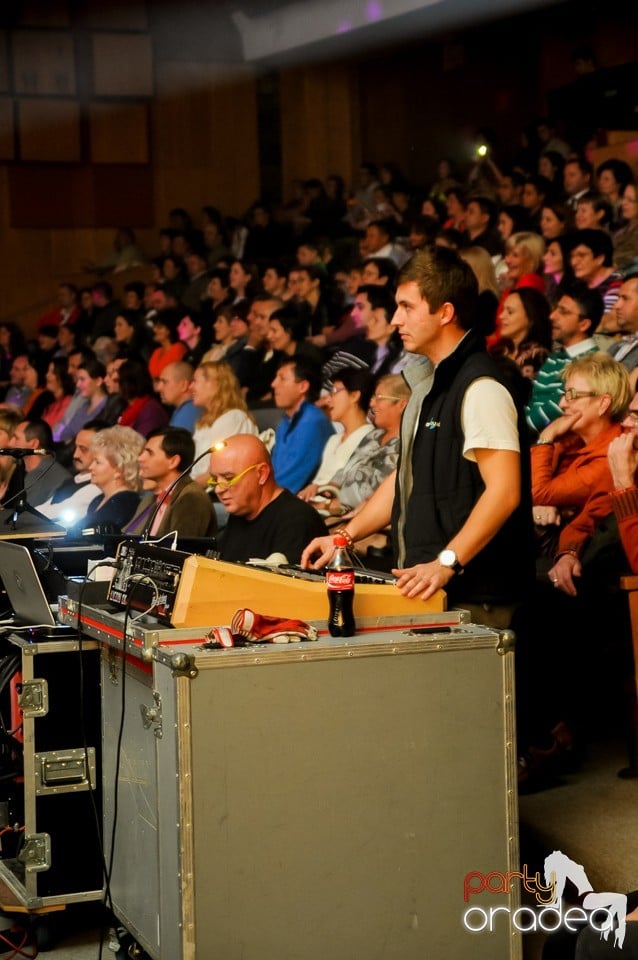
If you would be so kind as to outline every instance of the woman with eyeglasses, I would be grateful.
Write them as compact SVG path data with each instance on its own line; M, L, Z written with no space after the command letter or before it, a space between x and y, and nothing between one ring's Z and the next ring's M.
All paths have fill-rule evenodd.
M621 423L630 398L629 377L622 365L601 351L570 362L563 374L565 390L560 406L564 414L543 429L532 452L533 519L540 545L543 532L555 531L544 540L545 554L537 556L535 589L512 626L517 635L517 721L519 741L519 788L537 789L578 762L591 706L590 695L601 669L597 661L603 644L624 633L617 625L619 614L612 595L618 590L617 543L600 545L600 525L612 511L611 493L614 486L607 456L609 444L621 435ZM618 647L613 654L619 665L624 655Z
M338 477L339 493L335 506L339 505L349 512L360 508L378 487L383 479L396 469L398 459L401 418L410 396L410 389L401 374L389 374L379 379L369 405L369 415L375 428L367 434Z
M299 495L308 500L325 515L340 516L358 508L396 467L398 455L400 420L409 396L409 388L400 375L389 375L379 378L369 404L371 423L366 419L363 405L369 376L368 371L345 368L335 375L334 392L327 408L332 421L343 423L344 431L328 440L320 468L312 483ZM352 389L358 384L363 387L363 391ZM340 455L343 463L339 467L337 459ZM351 412L343 413L349 406ZM353 396L359 392L359 399ZM364 411L364 420L360 415Z
M612 489L612 479L607 460L607 449L611 441L621 433L621 423L630 398L629 378L625 368L606 353L601 352L587 355L568 364L563 373L566 388L559 404L564 414L541 430L536 446L532 448L532 474L533 518L537 528L554 527L556 532L555 562L547 574L555 587L572 596L576 594L574 579L580 572L580 555L598 520L610 512L609 494Z
M338 515L344 511L341 506L337 509L339 474L346 466L366 436L373 428L367 417L368 404L372 387L372 377L368 368L344 367L335 374L332 387L326 402L326 411L332 422L340 425L343 429L329 437L324 448L320 465L311 482L297 493L301 499L309 502L319 510Z
M215 443L235 434L258 434L258 428L250 415L237 378L227 363L220 362L204 362L195 370L191 387L192 398L195 406L203 408L203 414L196 423L194 435L196 459ZM191 477L205 488L209 478L209 459L204 457L192 467Z

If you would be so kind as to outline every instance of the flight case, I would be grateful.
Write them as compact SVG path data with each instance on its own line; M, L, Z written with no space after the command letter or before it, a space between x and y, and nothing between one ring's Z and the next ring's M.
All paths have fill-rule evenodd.
M6 798L4 831L1 840L0 878L26 909L101 899L103 893L102 862L97 826L101 819L101 781L100 680L98 643L85 638L81 645L77 638L31 642L13 633L8 640L18 653L20 674L14 716L22 721L23 757L23 779L3 783Z
M518 869L518 847L511 636L465 622L459 612L378 619L372 624L359 623L357 638L336 640L323 634L317 642L210 651L178 630L155 630L147 643L138 622L122 650L122 623L106 612L82 608L89 634L102 639L105 837L110 839L116 809L114 864L110 887L115 915L153 960L359 960L421 960L425 957L521 958L520 936L505 919L491 932L470 932L464 925L464 878L473 871L506 873ZM517 892L473 895L471 907L515 909ZM123 730L117 778L117 736Z

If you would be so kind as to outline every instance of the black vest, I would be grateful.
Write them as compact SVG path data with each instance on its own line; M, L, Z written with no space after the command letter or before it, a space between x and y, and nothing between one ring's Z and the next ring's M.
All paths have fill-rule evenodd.
M522 490L521 503L494 537L466 567L464 574L454 576L446 588L450 602L509 604L523 599L532 583L534 574L534 558L529 451L523 410L499 364L486 353L482 341L471 333L436 367L432 388L423 401L412 452L412 486L403 527L406 553L405 567L433 560L463 526L484 488L478 466L463 456L464 437L461 425L462 402L468 388L477 378L488 377L504 385L512 396L517 407L521 457Z

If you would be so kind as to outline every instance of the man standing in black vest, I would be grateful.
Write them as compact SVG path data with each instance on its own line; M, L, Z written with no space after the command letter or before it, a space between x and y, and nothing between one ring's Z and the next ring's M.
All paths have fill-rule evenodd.
M472 330L478 295L477 282L470 268L453 251L443 248L417 252L401 272L396 296L397 308L393 321L408 352L417 355L403 373L413 392L402 421L400 462L396 474L388 476L362 510L340 530L353 543L392 522L392 536L396 557L397 587L403 595L426 600L441 588L447 592L450 603L470 610L474 621L497 627L508 626L515 607L523 598L534 576L531 503L526 431L522 409L516 398L511 375L486 353L484 339ZM310 543L301 560L306 565L319 553L315 566L324 566L332 552L332 540L324 537Z

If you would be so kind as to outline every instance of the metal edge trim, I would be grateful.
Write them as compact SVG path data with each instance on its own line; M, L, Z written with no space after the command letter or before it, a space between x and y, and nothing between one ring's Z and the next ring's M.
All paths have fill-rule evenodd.
M180 897L182 910L181 923L182 949L182 960L196 960L195 908L194 897L194 841L192 779L192 766L193 762L190 719L191 711L190 681L183 676L175 681L176 706L178 783L182 785L178 797L179 809Z
M230 651L231 657L225 656L227 651L198 651L197 666L199 670L260 666L283 663L314 662L322 660L345 660L353 658L387 656L398 654L409 654L447 652L462 649L467 649L470 642L473 649L495 649L498 641L496 634L492 633L484 638L479 638L471 634L457 638L450 638L445 635L432 635L426 639L422 638L406 638L398 641L375 644L354 641L352 646L315 648L312 643L281 644L282 652L273 649L279 645L257 645L253 655L249 648L242 648L242 655L238 656L232 654L238 652L236 648ZM165 661L154 652L153 657L160 662Z
M515 665L514 656L502 656L504 693L503 712L506 751L505 752L506 814L506 826L508 841L508 870L512 872L520 870L519 822L517 777L516 721L515 717ZM515 960L522 960L522 937L512 924L510 959ZM520 887L517 883L512 888L511 900L513 909L520 907Z

